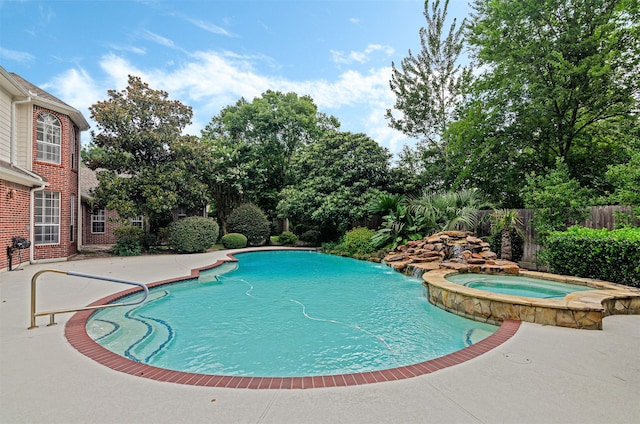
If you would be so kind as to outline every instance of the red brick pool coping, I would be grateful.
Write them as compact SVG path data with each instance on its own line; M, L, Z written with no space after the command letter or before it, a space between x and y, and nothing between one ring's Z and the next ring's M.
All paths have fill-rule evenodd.
M352 374L302 377L262 377L230 376L190 373L159 368L130 360L106 349L94 341L86 332L86 323L94 311L79 311L65 325L65 335L70 344L82 354L107 367L117 371L157 381L197 386L214 387L258 389L303 389L359 385L406 379L423 375L460 364L475 358L499 346L511 338L517 332L521 321L505 320L497 331L481 341L463 349L441 357L415 364L390 369ZM156 282L147 286L152 287L198 277L200 271L217 266L226 261L219 261L210 266L192 270L191 276ZM101 305L115 301L123 297L141 290L131 289L104 298L91 305ZM236 261L233 257L229 256L231 261Z

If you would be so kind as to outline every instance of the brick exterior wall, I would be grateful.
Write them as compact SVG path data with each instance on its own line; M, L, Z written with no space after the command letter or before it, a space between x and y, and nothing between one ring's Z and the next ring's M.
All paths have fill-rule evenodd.
M83 203L82 211L83 215L82 223L83 221L83 245L110 245L115 244L117 240L114 234L114 229L122 225L119 221L117 213L111 210L105 210L105 229L104 233L92 233L92 224L91 217L92 215L91 208L87 205Z
M8 269L9 263L9 259L7 251L7 247L11 246L12 237L18 237L29 238L30 192L30 188L22 185L7 181L0 180L0 223L0 238L3 242L2 249L0 253L0 270ZM12 264L14 270L19 264L19 257L24 263L29 261L29 250L22 250L19 255L17 251L13 251Z
M78 176L79 143L75 143L76 166L72 169L71 158L72 149L74 145L74 137L78 130L69 116L34 105L33 112L32 154L33 160L32 170L45 178L50 185L45 190L56 192L60 192L60 236L58 244L51 244L35 245L34 240L34 260L40 260L62 258L67 258L78 253L77 244L77 222L78 218L77 199L79 199ZM42 113L49 113L57 117L61 124L61 141L60 164L51 163L37 160L37 118ZM71 195L75 195L76 204L72 207L76 208L73 226L75 233L71 242Z

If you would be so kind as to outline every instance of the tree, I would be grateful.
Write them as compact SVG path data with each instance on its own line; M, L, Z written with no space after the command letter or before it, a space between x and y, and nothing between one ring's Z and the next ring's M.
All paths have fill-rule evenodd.
M411 137L420 138L416 148L403 151L400 162L430 176L426 182L432 190L442 189L450 180L446 173L448 163L443 136L448 125L454 119L456 109L462 99L463 88L471 82L471 67L461 67L459 62L463 46L463 36L466 20L457 28L455 18L447 31L445 25L449 0L445 0L444 6L440 9L440 0L431 3L427 0L424 4L424 14L427 25L419 30L421 49L417 56L409 50L409 55L402 60L400 69L392 62L392 78L389 85L396 98L394 108L402 114L397 118L391 109L387 109L386 116L390 126Z
M637 0L527 0L511 2L499 2L488 0L475 0L473 19L469 27L467 39L474 57L485 72L477 78L463 119L468 120L467 130L483 120L491 120L493 128L483 131L481 142L468 144L468 137L460 136L457 142L459 151L467 149L467 159L487 151L485 141L489 140L517 166L525 167L526 173L554 168L556 158L562 158L572 177L577 178L585 171L591 176L584 179L582 184L593 184L604 179L604 167L595 165L605 157L610 160L626 160L622 157L611 157L606 154L617 151L614 140L606 135L615 132L624 133L638 125L638 100L640 92L640 80L637 76L640 69L640 30ZM481 113L474 112L478 104L482 105Z
M207 168L206 174L202 176L202 180L206 181L207 196L213 203L222 234L227 235L227 220L230 214L234 209L245 201L246 194L252 186L263 180L264 171L247 143L240 141L236 142L223 135L217 137L205 130L202 133L201 144L204 150L197 157L206 158Z
M83 154L86 163L89 168L96 170L99 184L94 193L94 204L116 210L122 218L145 215L152 228L186 199L196 199L202 190L201 184L197 186L181 184L184 172L176 163L175 147L180 143L194 143L193 138L181 136L182 130L191 122L192 110L178 101L169 100L167 92L152 89L138 77L129 76L127 89L121 91L109 90L107 100L97 102L90 107L91 117L97 124L99 132L91 131L92 141Z
M411 137L420 137L425 139L427 145L438 145L447 125L452 119L455 107L458 103L462 85L470 79L470 69L461 67L458 63L463 46L462 37L465 26L465 21L456 29L456 18L449 28L448 32L444 35L449 0L445 0L444 7L440 9L440 0L435 0L432 4L427 0L424 4L424 15L428 25L419 30L421 50L416 57L409 49L409 56L402 60L400 70L392 62L392 78L390 82L391 91L397 96L394 108L403 114L397 119L390 108L386 111L390 126Z
M524 189L525 208L536 209L532 224L538 235L538 243L543 245L552 231L565 231L569 226L585 220L588 212L587 208L590 194L588 190L580 186L578 181L570 177L568 167L561 158L557 158L556 168L549 172L542 175L531 174L527 176L527 184Z
M260 96L249 102L243 98L237 101L235 105L225 107L218 116L214 116L202 133L203 137L211 140L222 137L226 146L231 146L232 150L241 151L247 154L243 160L252 161L258 168L255 173L262 178L252 180L252 184L244 187L244 195L257 204L269 215L273 215L278 201L278 193L287 185L292 183L290 161L295 152L304 146L314 141L325 131L337 128L339 124L336 118L319 113L311 97L268 90ZM242 145L236 149L233 144Z
M317 141L301 149L294 157L292 169L298 182L284 189L277 209L279 217L291 219L297 223L302 223L319 228L334 236L348 230L355 222L368 216L368 207L379 195L387 182L390 157L390 153L364 134L345 133L333 131L327 133Z

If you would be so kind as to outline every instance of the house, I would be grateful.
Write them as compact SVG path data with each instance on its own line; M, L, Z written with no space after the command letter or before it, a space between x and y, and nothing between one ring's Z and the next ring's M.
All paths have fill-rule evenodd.
M123 221L119 216L116 211L104 208L95 208L91 206L92 192L98 185L98 180L96 175L96 171L89 169L85 164L80 164L80 188L81 210L80 214L81 220L81 246L104 245L114 245L117 241L114 231L116 228L123 225ZM128 220L130 224L144 229L143 217L139 216Z
M40 262L66 259L78 253L80 231L79 226L80 195L79 188L80 150L80 133L89 129L89 124L79 111L16 74L8 72L0 65L0 240L3 250L0 254L0 271L15 268L24 262Z

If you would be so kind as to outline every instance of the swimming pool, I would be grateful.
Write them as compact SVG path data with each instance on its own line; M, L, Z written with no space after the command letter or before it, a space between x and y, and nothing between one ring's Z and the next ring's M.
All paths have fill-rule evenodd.
M446 276L447 279L455 283L463 285L467 287L498 293L516 296L549 299L563 299L567 294L580 291L594 290L591 287L521 276L497 275L492 275L469 273Z
M404 276L383 265L305 251L244 253L237 255L239 267L216 268L201 274L201 278L155 288L144 305L126 309L113 308L93 314L85 327L89 335L104 347L133 361L166 369L203 374L234 376L286 377L360 373L416 364L460 350L494 333L498 327L457 317L429 304L424 297L420 280Z

